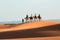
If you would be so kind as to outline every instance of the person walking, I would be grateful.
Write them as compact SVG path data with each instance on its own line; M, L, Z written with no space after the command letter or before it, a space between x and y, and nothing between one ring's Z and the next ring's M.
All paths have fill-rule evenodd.
M24 23L24 19L22 19L22 23Z

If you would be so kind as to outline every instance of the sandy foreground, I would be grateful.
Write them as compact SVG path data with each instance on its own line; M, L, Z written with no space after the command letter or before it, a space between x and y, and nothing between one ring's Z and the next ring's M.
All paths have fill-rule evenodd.
M21 24L13 26L10 25L0 24L0 32L13 31L20 30L29 29L41 27L47 26L51 25L60 24L60 22L50 21L39 21L35 22L31 22L23 24L19 25ZM1 27L2 27L2 28L1 29Z
M37 38L24 38L20 39L22 38L14 39L0 39L3 40L60 40L60 37L39 37Z
M5 32L12 31L16 31L21 30L30 29L37 28L44 27L52 25L60 24L60 22L50 21L38 21L34 22L31 22L22 24L14 25L10 25L0 24L0 33ZM51 36L53 37L40 37L28 38L19 38L7 39L0 39L3 40L60 40L60 36ZM57 34L58 35L59 34L60 35L60 32L58 31L39 31L42 33L46 34L50 35L48 34L56 35ZM39 32L36 33L39 34ZM2 28L1 29L1 27L2 27ZM25 31L24 30L24 32L25 32ZM56 34L54 34L54 33L55 33Z

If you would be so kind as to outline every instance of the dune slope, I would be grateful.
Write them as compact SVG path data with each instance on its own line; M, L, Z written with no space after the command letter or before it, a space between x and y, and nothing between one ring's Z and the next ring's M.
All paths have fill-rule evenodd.
M14 28L13 26L10 28L0 29L0 39L9 39L22 38L34 38L41 37L39 38L44 37L51 37L60 36L60 22L50 21L36 21L38 22L33 22L27 23L20 25L16 25Z
M8 26L9 28L0 28L0 32L6 32L7 31L25 30L25 29L39 28L39 27L50 26L50 25L60 24L60 22L55 22L55 21L37 21L37 22L24 23L26 24L16 25L16 26L10 26L10 27ZM1 25L6 27L6 25ZM10 28L11 27L11 28Z

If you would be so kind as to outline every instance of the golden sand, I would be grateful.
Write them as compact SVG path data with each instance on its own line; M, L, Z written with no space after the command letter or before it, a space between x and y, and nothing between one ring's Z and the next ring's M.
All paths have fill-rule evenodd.
M42 27L53 25L58 24L60 24L60 22L50 21L35 21L37 22L32 22L21 24L15 26L11 26L11 28L0 28L0 32L13 31L20 30L29 29ZM42 37L30 38L22 38L10 39L1 39L4 40L60 40L60 36L55 36L57 37ZM4 24L0 24L0 27L9 27L11 25L8 25L8 26ZM45 32L46 32L46 31L45 30ZM48 33L49 33L49 32L48 31ZM51 33L50 32L50 34L51 34Z
M3 27L9 27L9 28L0 28L0 32L5 32L5 31L16 31L16 30L32 29L32 28L44 27L44 26L55 25L55 24L60 24L60 22L55 22L55 21L36 21L36 22L29 22L29 23L24 23L24 24L16 25L16 26L11 26L9 27L9 25L0 24L0 27L4 26ZM10 28L11 27L11 28Z

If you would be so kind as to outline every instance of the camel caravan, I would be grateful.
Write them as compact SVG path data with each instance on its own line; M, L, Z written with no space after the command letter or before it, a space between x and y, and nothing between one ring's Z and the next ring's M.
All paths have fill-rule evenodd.
M36 14L33 16L32 17L32 13L30 17L27 15L26 16L24 19L23 19L22 18L22 23L24 23L24 20L25 18L26 22L38 21L36 20L40 21L41 19L40 13L37 17Z

